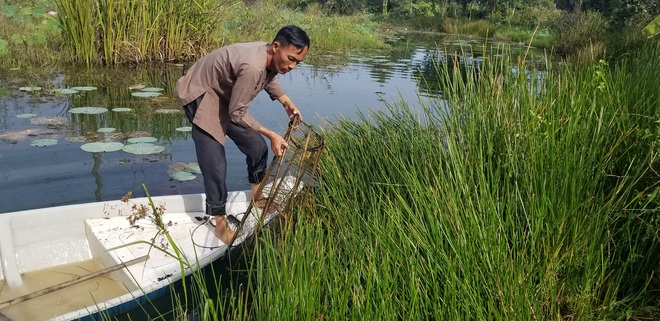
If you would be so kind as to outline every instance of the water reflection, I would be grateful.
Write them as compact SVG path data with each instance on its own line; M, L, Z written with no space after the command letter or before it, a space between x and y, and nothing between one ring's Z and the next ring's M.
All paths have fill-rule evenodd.
M0 88L7 88L11 94L0 98L0 213L25 209L117 199L144 183L153 196L204 192L200 174L192 181L179 182L170 178L167 172L173 163L196 163L194 148L189 132L180 132L176 128L190 125L172 95L177 80L182 74L183 68L175 66L138 67L96 70L65 68L39 79L20 72L0 76ZM354 118L358 113L367 114L374 110L385 110L385 104L403 100L413 109L424 103L438 103L443 98L437 83L437 68L465 68L466 64L480 64L482 44L477 40L451 43L451 39L435 35L425 39L416 39L406 35L392 40L394 50L365 52L351 55L330 55L320 57L324 64L302 64L296 71L279 77L281 84L300 109L306 122L317 126L340 117ZM121 151L91 154L80 149L85 142L100 141L126 142L129 137L152 136L166 150L156 155L134 155ZM261 123L273 130L284 133L289 120L281 107L263 92L255 99L250 110ZM228 172L228 186L229 190L248 189L244 157L229 140L227 144ZM15 115L33 113L41 117L64 117L68 123L62 126L39 125ZM139 85L163 88L162 96L151 98L134 97L130 88ZM53 94L48 89L92 85L98 89L69 95ZM96 115L70 114L69 109L83 106L106 107L108 112ZM47 147L32 147L29 142L37 138L56 138L60 143ZM33 92L18 91L19 86L43 86L43 91ZM99 133L99 128L114 127L114 133ZM130 108L130 111L112 111L116 108Z

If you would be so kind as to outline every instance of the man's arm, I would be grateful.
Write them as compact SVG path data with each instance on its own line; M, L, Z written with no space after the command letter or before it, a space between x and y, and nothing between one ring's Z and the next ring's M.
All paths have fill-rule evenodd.
M247 110L253 99L254 86L258 85L260 76L259 72L250 67L248 64L244 64L241 68L237 79L233 86L228 108L228 113L231 121L240 126L246 128L251 128L256 131L259 131L262 126L255 118L253 118Z
M272 77L274 78L269 82L265 88L266 91L270 96L272 100L278 100L286 110L287 114L292 121L294 116L297 113L300 117L300 112L298 109L281 87L276 77ZM302 121L302 115L301 118Z
M302 120L302 117L299 110L286 94L284 94L278 98L278 100L282 105L285 109L290 119L293 120L293 119L296 114L300 116L300 120Z
M288 144L281 135L274 132L263 126L257 131L261 134L265 136L270 140L271 144L271 148L277 157L279 157L283 155L286 148L288 148Z

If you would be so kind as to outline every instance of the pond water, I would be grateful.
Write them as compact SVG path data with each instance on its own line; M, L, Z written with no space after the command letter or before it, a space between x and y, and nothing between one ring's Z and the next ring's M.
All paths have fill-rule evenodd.
M182 68L174 66L84 70L65 67L40 80L28 80L19 69L0 76L0 169L0 213L29 209L97 201L116 200L144 183L153 196L204 192L200 173L192 180L180 181L170 177L170 173L195 165L196 159L190 132L182 131L182 127L190 126L173 97L175 82L182 74ZM283 87L299 108L306 122L317 127L341 117L355 118L358 113L367 114L374 110L383 110L388 102L404 100L411 108L440 99L441 94L432 88L424 85L423 77L434 77L433 64L442 62L445 50L458 50L472 47L477 52L482 46L481 40L448 43L442 49L436 44L443 39L438 37L412 40L408 37L397 38L393 51L373 51L345 56L328 55L316 58L324 64L303 63L290 74L277 76ZM286 131L288 119L280 104L271 101L265 93L260 93L249 110L263 125L282 134ZM128 145L130 137L155 137L154 145L162 147L162 151L154 154L132 154L122 150L107 152L87 152L80 147L89 142L118 142ZM243 156L228 139L228 190L249 189ZM135 85L160 88L158 97L135 97ZM76 114L69 112L74 108L86 106L103 107L108 111L98 114ZM71 94L55 93L51 89L92 86ZM32 146L40 139L56 139L57 144L49 146ZM26 91L26 86L40 86L42 90ZM107 133L99 132L103 128L115 128L114 132ZM120 112L115 108L131 108Z

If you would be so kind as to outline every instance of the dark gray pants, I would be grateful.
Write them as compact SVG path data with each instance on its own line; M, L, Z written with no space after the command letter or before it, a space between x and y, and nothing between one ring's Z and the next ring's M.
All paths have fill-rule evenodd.
M206 198L206 214L213 215L225 215L227 196L226 175L227 167L225 153L225 147L197 125L193 124L192 137L195 144L197 159L202 173ZM225 134L236 144L238 148L246 157L248 181L253 184L259 183L264 178L267 165L268 147L263 136L254 130L241 127L231 122ZM201 97L184 108L188 117L192 121L198 105L201 101Z

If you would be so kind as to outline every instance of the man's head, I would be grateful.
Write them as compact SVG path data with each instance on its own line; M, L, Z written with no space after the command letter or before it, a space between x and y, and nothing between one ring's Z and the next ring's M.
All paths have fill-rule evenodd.
M273 55L269 65L269 69L281 74L287 73L295 68L299 62L303 60L306 55L310 45L310 41L306 33L301 28L292 25L288 25L279 30L271 45L272 53Z

